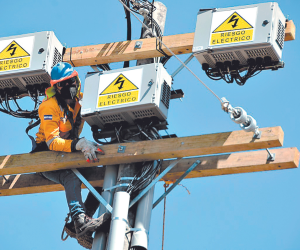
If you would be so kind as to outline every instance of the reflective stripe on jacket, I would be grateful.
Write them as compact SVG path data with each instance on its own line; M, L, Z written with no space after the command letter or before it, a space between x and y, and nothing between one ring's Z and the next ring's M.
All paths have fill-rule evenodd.
M68 139L71 131L72 130L72 126L68 119L67 122L64 116L64 110L59 106L55 97L55 96L41 103L38 111L41 122L38 133L36 135L36 142L39 143L46 142L50 150L57 151L71 152L71 147L72 139ZM81 106L77 100L74 110L68 106L69 110L73 114L73 118L75 121L77 116L81 107ZM84 122L82 119L80 126L78 130L78 137L81 133L83 126Z

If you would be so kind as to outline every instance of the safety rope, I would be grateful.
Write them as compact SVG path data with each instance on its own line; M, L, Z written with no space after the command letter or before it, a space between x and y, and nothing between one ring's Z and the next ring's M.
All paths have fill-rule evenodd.
M162 250L164 249L164 239L165 223L165 219L166 203L166 196L164 199L164 204L163 219L163 225L162 240ZM165 183L164 184L165 191L166 193L168 186L169 188L169 184Z
M70 217L70 213L68 213L66 218L65 219L65 224L63 228L61 236L61 240L63 241L67 240L67 239L69 235L67 233L66 237L64 237L64 233L66 230L65 231L66 225L68 222Z
M166 44L154 34L151 29L140 20L133 11L120 0L118 0L124 7L125 8L132 13L135 17L142 25L144 27L154 36L159 43L163 44L170 53L186 68L207 90L209 90L220 102L222 106L222 100L198 77L184 62L180 60L180 58L175 55L168 46L164 45Z

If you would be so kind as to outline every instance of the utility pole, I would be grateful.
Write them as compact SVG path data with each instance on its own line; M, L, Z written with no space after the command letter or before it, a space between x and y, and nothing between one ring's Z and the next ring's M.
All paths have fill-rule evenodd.
M128 193L126 193L126 187L123 186L116 188L113 204L114 209L113 212L110 230L108 238L107 249L110 250L127 250L131 247L141 247L147 250L149 241L148 237L151 217L154 191L154 187L145 194L136 205L129 209L129 205L130 197ZM138 163L134 164L120 164L117 179L117 186L131 181L131 178L135 176L140 168ZM165 5L160 2L155 2L154 5L156 9L153 13L152 18L156 21L160 28L162 35L164 30L167 9ZM98 248L96 248L96 243L93 244L93 250L103 250L104 236L98 234L94 237ZM141 39L153 37L153 35L146 29L142 26ZM154 59L149 57L148 59L138 60L136 66L153 63ZM145 13L144 18L144 23L151 29L154 25ZM132 235L129 233L124 237L126 230L133 227L139 231L134 231ZM132 141L137 141L142 140L136 136ZM99 236L102 242L100 247L98 238ZM157 161L155 161L152 167L156 167ZM126 220L129 225L126 225Z

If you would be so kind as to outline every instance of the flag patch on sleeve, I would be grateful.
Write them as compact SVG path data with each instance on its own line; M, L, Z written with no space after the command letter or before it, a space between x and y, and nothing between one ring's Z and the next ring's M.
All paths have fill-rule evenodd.
M52 115L44 115L44 120L52 120Z

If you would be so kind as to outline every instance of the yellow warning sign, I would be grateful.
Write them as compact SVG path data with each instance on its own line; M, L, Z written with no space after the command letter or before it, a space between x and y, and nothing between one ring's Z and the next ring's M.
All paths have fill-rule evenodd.
M17 42L13 41L1 52L0 53L0 72L6 71L13 70L28 68L30 64L30 54L23 49Z
M4 60L0 60L0 72L3 71L15 70L20 69L28 68L30 64L30 57L23 57L21 58L10 59Z
M139 90L137 86L135 85L122 74L120 74L113 82L108 85L108 87L103 90L100 94L98 100L98 108L104 107L107 106L118 105L127 103L136 102L138 101Z
M235 12L227 18L222 24L213 31L213 33L229 31L245 29L252 29L253 27L243 18L236 12Z
M4 59L8 59L20 57L30 56L19 44L14 41L13 41L1 52L0 53L0 60Z
M250 24L240 15L236 12L234 12L213 31L211 35L210 45L218 45L235 43L242 42L248 42L253 40L254 27Z
M123 92L126 91L139 89L130 81L122 74L121 74L99 95L101 95L115 93Z

